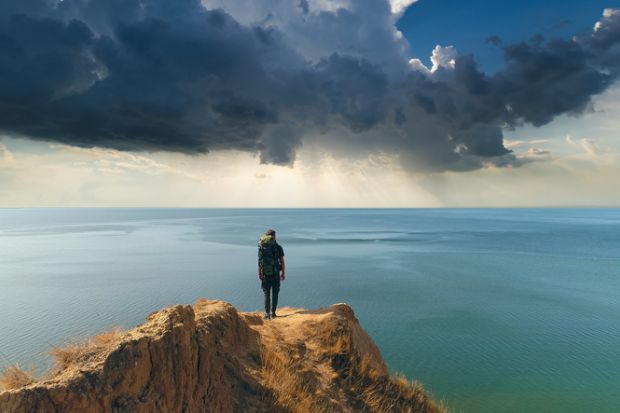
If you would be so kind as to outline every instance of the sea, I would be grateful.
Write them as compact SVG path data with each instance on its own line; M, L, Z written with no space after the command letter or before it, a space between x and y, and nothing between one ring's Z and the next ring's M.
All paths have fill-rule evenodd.
M114 327L131 328L157 309L179 303L192 303L202 297L225 300L244 311L261 311L262 294L257 276L257 239L267 228L274 228L286 255L287 277L281 288L280 306L315 308L342 302L350 303L360 321L379 346L391 371L422 383L435 399L443 401L453 412L487 413L603 413L620 412L620 209L208 209L73 208L67 209L0 209L0 367L16 363L25 368L32 366L40 373L51 366L48 350Z

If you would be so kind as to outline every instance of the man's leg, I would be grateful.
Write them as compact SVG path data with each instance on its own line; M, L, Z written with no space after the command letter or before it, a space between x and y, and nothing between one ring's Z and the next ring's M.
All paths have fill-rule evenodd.
M264 283L262 287L264 294L264 303L265 313L268 314L270 313L270 287L271 287L268 283Z
M271 308L271 312L272 316L275 316L278 302L278 298L280 286L279 282L277 282L272 285L273 296Z

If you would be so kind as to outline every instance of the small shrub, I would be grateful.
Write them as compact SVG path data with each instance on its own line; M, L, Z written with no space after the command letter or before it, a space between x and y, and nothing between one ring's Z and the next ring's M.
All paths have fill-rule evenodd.
M32 367L27 371L23 370L17 365L6 367L0 375L0 387L4 390L11 390L23 387L33 383L36 381L34 368Z
M109 331L98 334L84 341L72 343L60 348L53 348L48 353L55 358L57 369L61 371L73 365L88 361L108 350L120 341L123 335L123 331L119 327Z

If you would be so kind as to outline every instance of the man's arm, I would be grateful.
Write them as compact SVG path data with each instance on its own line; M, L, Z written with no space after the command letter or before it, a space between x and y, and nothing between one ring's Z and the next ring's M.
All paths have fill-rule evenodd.
M285 270L286 266L285 263L285 259L284 255L280 257L281 269L281 277L280 275L281 280L284 280L285 278Z

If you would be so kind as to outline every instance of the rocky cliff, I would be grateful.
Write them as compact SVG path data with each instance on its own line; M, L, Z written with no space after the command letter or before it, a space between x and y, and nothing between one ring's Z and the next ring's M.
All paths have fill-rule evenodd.
M443 410L427 397L419 385L390 377L378 348L360 326L351 308L343 303L319 310L282 309L277 319L264 321L258 313L242 313L226 302L202 300L191 306L176 306L151 314L143 324L127 332L104 335L97 339L56 351L59 362L58 369L46 378L32 384L0 393L0 413L81 413L306 412L438 412Z

